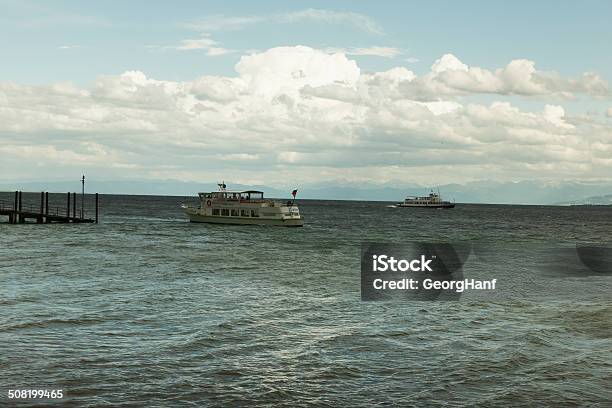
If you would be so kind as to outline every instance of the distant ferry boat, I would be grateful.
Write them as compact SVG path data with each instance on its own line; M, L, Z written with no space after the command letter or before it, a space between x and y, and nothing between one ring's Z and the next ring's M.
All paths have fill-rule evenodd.
M303 226L304 222L298 207L294 202L297 190L292 191L293 199L285 203L264 198L263 192L254 190L238 191L226 191L226 184L219 184L219 191L207 193L203 192L198 194L200 201L198 206L183 205L184 212L189 218L191 222L226 224L253 225Z
M439 194L432 191L428 196L421 197L413 196L409 196L402 202L395 205L398 207L415 207L438 208L455 208L455 203L448 201L443 201Z

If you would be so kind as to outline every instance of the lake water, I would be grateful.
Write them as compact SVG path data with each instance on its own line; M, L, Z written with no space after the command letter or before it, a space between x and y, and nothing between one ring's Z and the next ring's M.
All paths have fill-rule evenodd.
M297 200L307 225L300 228L189 224L179 209L183 197L102 196L100 225L18 225L0 224L0 405L18 404L7 400L7 389L62 389L69 406L294 406L298 405L343 406L351 405L454 406L609 406L612 402L612 306L609 273L570 277L582 289L540 299L525 298L519 293L508 298L463 299L456 302L363 302L360 298L360 254L362 242L466 242L481 248L573 247L583 244L607 244L612 241L612 207L579 207L464 205L445 211L387 208L388 203ZM41 406L41 401L20 401L18 406ZM53 195L52 202L61 206L64 195ZM492 263L491 268L505 269L505 265ZM36 204L38 195L25 197ZM474 260L484 255L475 250Z

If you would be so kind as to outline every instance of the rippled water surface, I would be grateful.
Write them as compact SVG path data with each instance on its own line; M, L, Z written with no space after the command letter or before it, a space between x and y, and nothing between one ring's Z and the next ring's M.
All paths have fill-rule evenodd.
M41 388L65 390L64 402L74 406L237 406L356 405L539 406L609 406L612 402L612 307L609 299L591 299L583 293L538 301L517 299L446 302L361 302L360 297L360 242L448 241L503 245L609 243L612 239L612 207L561 207L462 205L446 211L387 208L385 203L365 202L300 201L307 226L295 229L249 226L225 226L187 223L180 211L181 197L101 196L101 223L97 225L16 225L0 224L0 405L15 404L6 400L7 389ZM18 406L38 406L42 402L22 401ZM54 196L51 201L60 203L64 196Z

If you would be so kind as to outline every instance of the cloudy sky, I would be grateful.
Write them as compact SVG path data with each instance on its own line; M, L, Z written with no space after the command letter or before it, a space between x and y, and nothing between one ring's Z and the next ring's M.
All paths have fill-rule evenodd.
M612 39L612 2L539 2L510 5L506 2L400 2L396 1L254 2L49 2L0 1L0 181L71 179L85 172L91 179L218 181L287 186L343 180L357 182L430 185L481 180L610 181L612 173Z

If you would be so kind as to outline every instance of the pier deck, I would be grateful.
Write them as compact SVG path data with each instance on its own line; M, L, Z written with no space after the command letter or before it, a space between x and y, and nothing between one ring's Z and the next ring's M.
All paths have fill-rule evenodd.
M18 224L27 222L27 220L33 220L37 223L98 223L98 193L95 194L95 218L86 218L82 207L77 214L77 193L67 193L66 207L49 207L49 192L40 192L40 206L31 204L27 205L23 205L21 191L16 191L14 201L0 200L0 216L8 216L8 222L11 224Z

